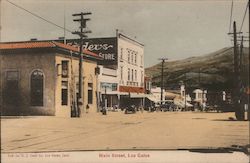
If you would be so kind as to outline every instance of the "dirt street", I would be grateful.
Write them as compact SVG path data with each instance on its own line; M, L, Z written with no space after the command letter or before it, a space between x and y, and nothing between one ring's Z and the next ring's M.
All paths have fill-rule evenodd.
M249 121L235 121L229 120L229 117L234 117L234 113L212 113L190 112L156 112L150 113L146 112L133 114L125 114L122 112L109 112L106 116L99 113L92 113L86 114L81 118L69 118L41 116L37 117L9 118L2 118L1 123L1 152L39 152L62 151L92 150L123 149L175 149L210 148L239 146L244 146L249 145Z

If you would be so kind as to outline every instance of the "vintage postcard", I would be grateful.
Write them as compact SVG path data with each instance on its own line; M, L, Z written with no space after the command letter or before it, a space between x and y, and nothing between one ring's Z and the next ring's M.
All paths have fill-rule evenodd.
M248 163L250 154L249 131L249 92L249 0L80 0L0 0L0 89L1 139L1 163L38 163L42 162L57 163L74 163L101 162L125 163L129 162L160 163L164 162L175 163L215 163Z

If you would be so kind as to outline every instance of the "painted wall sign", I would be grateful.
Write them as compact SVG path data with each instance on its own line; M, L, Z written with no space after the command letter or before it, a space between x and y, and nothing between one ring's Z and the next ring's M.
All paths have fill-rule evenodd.
M111 37L113 38L94 38L84 39L83 44L83 48L88 49L88 50L97 54L101 57L103 58L103 60L98 62L100 63L98 64L105 65L113 65L117 64L117 38L115 37Z

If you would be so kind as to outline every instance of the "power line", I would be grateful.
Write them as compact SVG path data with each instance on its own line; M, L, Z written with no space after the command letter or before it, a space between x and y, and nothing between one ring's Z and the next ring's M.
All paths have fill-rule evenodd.
M230 19L229 30L229 34L231 30L232 19L233 7L233 0L232 1L231 6Z
M26 9L8 0L5 0L8 2L18 8L23 10L36 17L43 20L44 21L53 25L67 31L68 32L72 33L72 31L61 26L56 24L55 23L44 18Z
M242 29L246 15L249 3L249 0L248 3L247 3L245 11L242 22L240 29L240 33L242 30Z

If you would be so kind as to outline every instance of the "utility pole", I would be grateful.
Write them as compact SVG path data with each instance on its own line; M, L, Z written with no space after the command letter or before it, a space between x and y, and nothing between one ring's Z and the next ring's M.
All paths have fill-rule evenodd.
M250 0L248 1L248 5L249 9L248 7L249 17L249 32L248 30L249 36L249 49L248 47L249 51L248 60L249 66L250 64ZM248 107L248 111L247 116L249 122L250 120L250 109L249 102L250 98L249 100L249 94L247 94ZM249 87L249 75L248 77L247 88L246 92L248 93ZM248 70L250 70L250 65L248 68Z
M73 21L81 22L80 23L80 31L71 32L73 33L71 34L75 34L79 35L80 39L80 43L79 58L79 78L78 95L77 110L75 110L76 114L76 117L80 117L81 115L81 111L83 108L83 95L82 86L83 82L82 81L83 77L82 70L83 50L82 48L83 46L83 38L85 38L87 37L86 33L91 33L91 31L84 31L85 28L86 30L86 22L90 20L89 18L85 19L84 16L85 15L90 15L91 13L89 12L85 13L81 12L81 13L74 14L71 16L77 17L75 16L79 17L80 15L80 19L74 19Z
M186 73L185 71L185 75L184 86L184 92L185 90L184 94L185 108L185 112L186 110L186 102L187 104L186 97L186 89L187 91L186 86Z
M163 94L164 80L164 66L165 60L168 60L168 58L160 58L158 59L162 61L161 70L161 103L162 105L163 98Z
M233 26L233 30L234 46L234 78L234 90L233 99L235 110L235 115L237 120L244 120L244 111L242 114L242 111L240 103L241 102L239 97L240 95L240 91L239 80L240 82L239 75L239 57L238 53L237 36L236 27L236 23L234 20Z

